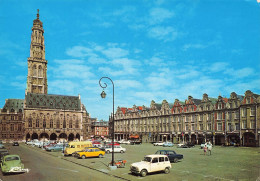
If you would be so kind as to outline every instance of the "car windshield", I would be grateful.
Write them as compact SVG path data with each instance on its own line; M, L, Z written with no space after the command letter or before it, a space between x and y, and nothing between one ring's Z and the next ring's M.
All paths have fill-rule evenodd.
M13 156L14 157L9 157L5 158L5 161L8 161L19 160L19 157Z
M144 160L143 161L151 162L152 158L150 157L144 157Z
M161 154L161 151L158 151L154 154Z

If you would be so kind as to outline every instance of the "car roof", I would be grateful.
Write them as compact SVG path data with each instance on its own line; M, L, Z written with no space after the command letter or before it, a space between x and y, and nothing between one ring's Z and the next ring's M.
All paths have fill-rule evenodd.
M152 155L147 155L144 157L153 157L151 158L156 157L166 157L166 155L162 155L154 154Z
M173 150L157 150L160 151L175 151Z
M20 159L19 155L6 155L5 158L8 157L19 157Z

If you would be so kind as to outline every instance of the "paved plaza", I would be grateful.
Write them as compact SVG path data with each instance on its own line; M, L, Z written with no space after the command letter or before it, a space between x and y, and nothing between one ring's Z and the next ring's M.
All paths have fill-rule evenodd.
M104 180L162 180L160 181L169 180L253 180L251 181L259 180L260 172L260 148L240 147L227 147L215 146L212 151L212 155L204 155L203 150L197 145L193 148L177 148L176 146L169 148L165 148L161 146L154 146L151 144L147 143L140 145L121 145L127 149L125 154L115 153L115 160L120 159L128 160L125 168L119 168L115 170L110 170L107 166L111 159L112 154L106 154L104 158L77 159L73 157L63 157L61 152L47 152L41 149L22 144L18 147L9 146L10 152L14 153L19 150L19 154L23 159L23 154L37 155L24 163L26 168L31 167L29 173L16 176L4 176L0 175L0 177L3 181L8 180L19 180L20 177L26 178L26 174L30 175L30 174L34 173L34 179L37 178L37 174L45 173L44 168L51 167L47 161L51 159L57 163L61 163L60 167L62 167L63 171L69 173L73 171L74 176L82 172L84 173L82 177L78 177L78 180L84 180L84 178L91 178L95 176L107 178ZM145 155L154 153L161 149L170 149L174 150L178 153L184 155L184 159L176 163L172 163L172 167L169 174L159 173L148 175L145 177L136 176L131 174L129 170L131 163L141 161ZM32 163L36 159L40 156L42 168L34 167ZM60 180L69 180L69 177L60 177ZM70 168L65 166L62 162L66 162L66 165L72 166L73 170ZM47 180L46 178L42 177L38 180Z

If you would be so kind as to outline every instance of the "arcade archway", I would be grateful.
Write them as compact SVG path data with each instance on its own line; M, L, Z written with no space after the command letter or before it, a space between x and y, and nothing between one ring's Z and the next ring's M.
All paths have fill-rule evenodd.
M73 141L74 139L74 134L72 133L70 133L68 139L68 141Z
M50 136L50 140L56 140L57 139L57 135L54 133L53 132Z
M26 135L26 141L30 140L30 134L28 132Z
M80 140L80 136L77 132L76 137L76 139Z
M38 139L38 134L37 133L33 133L32 136L32 141L34 139Z
M49 139L49 135L46 133L41 133L40 135L40 139Z
M249 132L247 132L243 134L243 142L244 146L251 147L255 147L256 146L255 135L256 134Z

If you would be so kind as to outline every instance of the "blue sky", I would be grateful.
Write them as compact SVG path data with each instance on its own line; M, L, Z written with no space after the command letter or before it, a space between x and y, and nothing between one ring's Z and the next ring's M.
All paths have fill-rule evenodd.
M48 94L81 95L82 102L86 107L91 116L100 119L108 120L108 116L112 111L112 85L107 81L108 86L105 90L107 94L107 99L101 99L100 94L103 90L99 85L99 79L103 76L108 76L114 81L115 89L115 111L118 106L122 107L143 106L150 106L151 100L160 103L165 99L172 104L176 98L183 101L190 95L200 100L205 92L211 97L223 96L228 98L233 91L242 96L247 89L260 95L260 4L255 0L115 0L44 0L40 1L20 0L0 0L0 107L4 107L5 99L12 98L24 98L26 85L27 71L27 60L29 53L32 23L36 17L37 9L40 9L40 18L43 23L44 30L46 57L48 61Z

